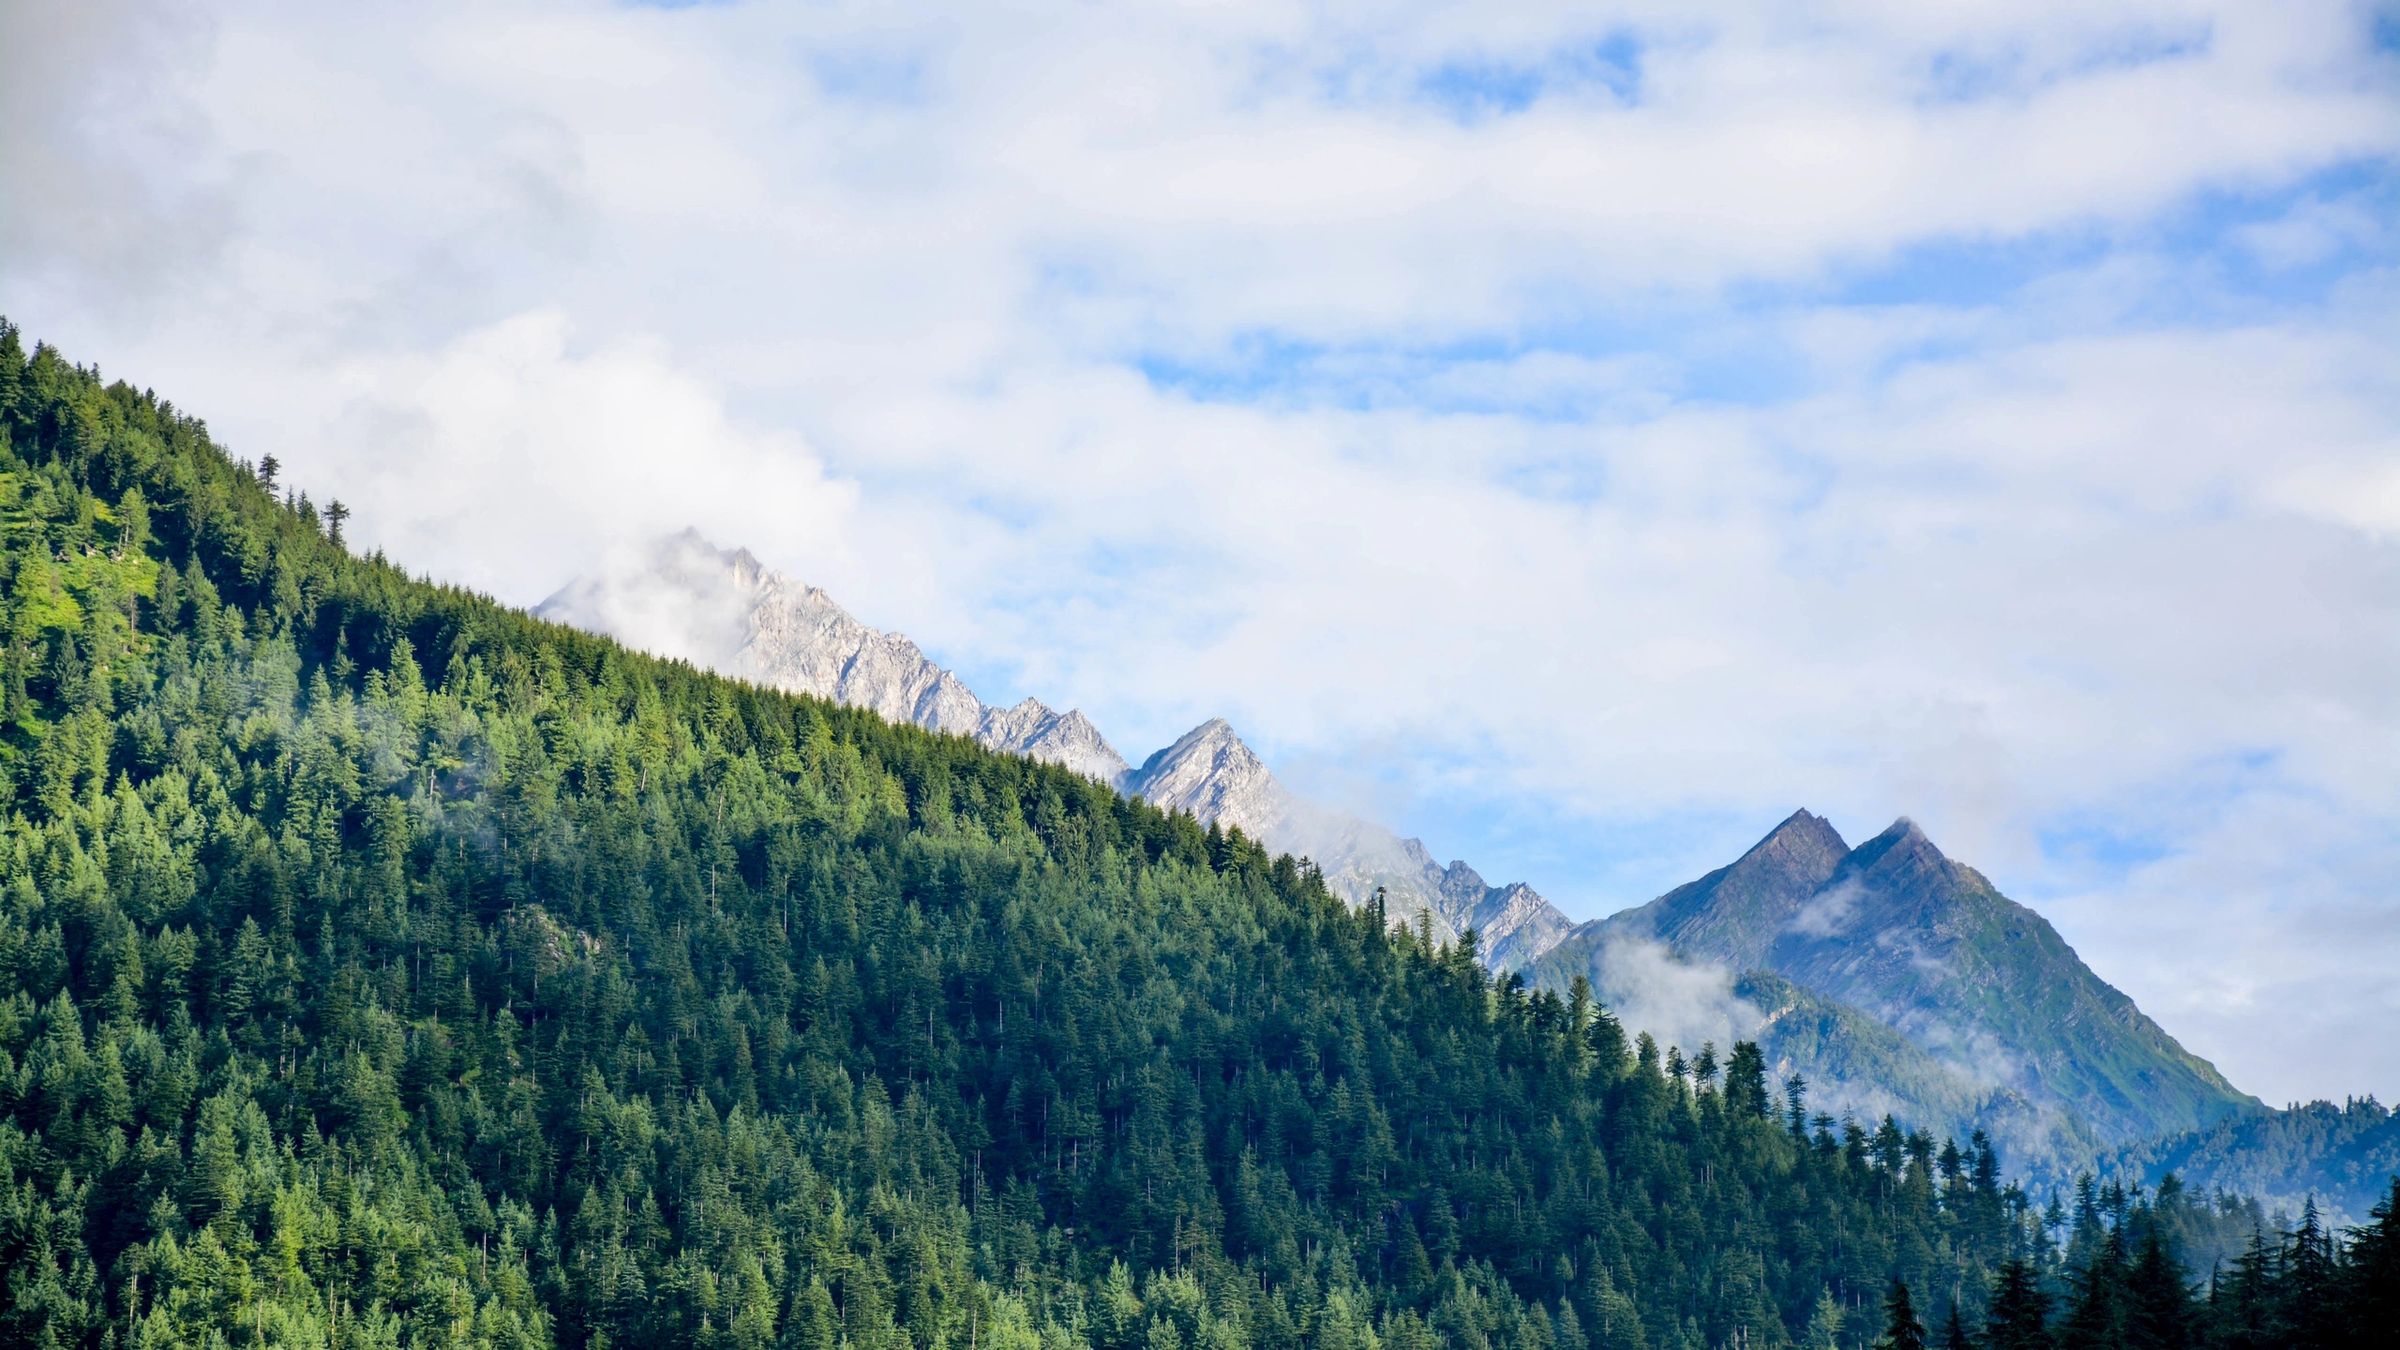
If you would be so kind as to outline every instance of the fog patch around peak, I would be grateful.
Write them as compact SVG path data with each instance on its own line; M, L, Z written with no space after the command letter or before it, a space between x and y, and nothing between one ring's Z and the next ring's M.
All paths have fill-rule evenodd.
M1658 942L1637 938L1612 940L1600 954L1597 970L1600 997L1629 1030L1649 1033L1661 1044L1692 1050L1712 1041L1722 1045L1756 1037L1766 1019L1763 1011L1734 990L1734 972L1722 964L1684 960Z

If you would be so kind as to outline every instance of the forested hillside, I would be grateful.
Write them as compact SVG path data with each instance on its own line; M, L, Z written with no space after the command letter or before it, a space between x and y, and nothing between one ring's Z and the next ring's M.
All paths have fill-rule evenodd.
M1591 999L1493 983L1467 945L1438 946L1347 908L1293 860L1127 799L1071 772L633 654L346 551L345 515L218 451L200 422L0 330L0 502L7 646L0 709L0 1345L1396 1346L1684 1347L1864 1344L1897 1277L1929 1319L2004 1316L2055 1290L2066 1332L2189 1305L2171 1262L2179 1236L2253 1222L2242 1205L2090 1190L2071 1216L2004 1186L1989 1147L1811 1116L1798 1085L1769 1084L1755 1046L1670 1053L1625 1034ZM2336 1337L2368 1324L2394 1253L2388 1218L2349 1260L2321 1233L2258 1248L2258 1325Z
M2243 1115L2206 1130L2187 1132L2126 1149L2106 1160L2104 1172L2134 1180L2151 1180L2175 1174L2191 1185L2235 1191L2293 1215L2312 1200L2334 1220L2361 1221L2400 1173L2400 1116L2370 1096L2350 1099L2339 1105L2319 1100L2276 1111Z

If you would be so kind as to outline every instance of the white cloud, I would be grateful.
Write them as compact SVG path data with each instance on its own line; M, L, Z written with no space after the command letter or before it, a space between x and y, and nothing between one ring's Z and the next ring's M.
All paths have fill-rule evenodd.
M1797 803L1873 826L1904 809L2010 890L2050 896L2086 955L2149 1005L2243 970L2354 970L2321 922L2400 929L2377 873L2400 723L2392 466L2400 420L2388 257L2327 298L2212 297L2217 264L2160 243L2160 221L2222 198L2297 197L2231 243L2278 268L2329 267L2389 245L2310 175L2400 151L2392 76L2351 9L2202 3L1625 7L1600 16L1539 5L1312 13L1285 6L975 8L916 23L869 5L652 11L540 0L380 9L259 2L172 25L109 9L0 38L0 172L44 191L0 193L0 300L29 331L198 408L241 455L275 453L400 560L529 603L629 534L695 523L828 587L863 616L1059 703L1083 705L1135 752L1220 711L1297 762L1409 757L1407 820L1447 854L1451 799L1544 803L1617 838L1634 822L1676 841L1558 875L1476 855L1591 913L1698 874ZM2241 952L2156 941L2142 872L2116 902L2038 841L2064 817L2160 834L2176 858L2269 854L2295 910L2251 924L2246 890L2193 870L2181 903L2244 925ZM2057 243L2072 257L2020 283L1842 304L1838 280L1913 250ZM2160 804L2194 768L2252 755L2324 824L2311 842ZM2227 1064L2299 1063L2320 1091L2400 1091L2400 1066L2285 1054L2271 1025L2161 1010ZM1465 117L1421 90L1443 68L1531 71L1542 97ZM1573 82L1579 50L1626 32L1643 45L1633 83ZM2325 1037L2361 1038L2380 1009L2366 993L2326 1005ZM1143 355L1223 376L1214 398L1144 376Z
M313 456L323 484L357 502L359 540L403 560L437 560L441 574L502 595L534 598L564 579L560 566L589 566L613 545L697 524L730 538L772 537L825 571L839 570L852 546L847 530L857 497L854 486L830 478L807 448L790 437L759 432L730 421L717 394L651 344L619 340L584 352L571 347L569 322L555 312L526 314L467 334L427 356L366 357L333 370L333 419L322 433L332 453Z
M1611 941L1601 949L1595 990L1630 1032L1649 1032L1662 1047L1675 1046L1694 1056L1704 1044L1714 1043L1722 1053L1738 1040L1756 1038L1766 1015L1734 991L1732 974L1721 965L1685 962L1660 944L1636 939Z
M1812 897L1794 913L1786 927L1791 931L1818 938L1835 938L1847 929L1864 894L1864 886L1854 878L1846 878L1839 884L1829 887Z

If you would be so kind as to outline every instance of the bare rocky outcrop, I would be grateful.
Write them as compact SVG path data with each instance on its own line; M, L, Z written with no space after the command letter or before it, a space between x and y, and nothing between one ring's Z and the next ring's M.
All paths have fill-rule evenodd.
M1058 712L1031 698L1007 708L990 707L907 637L873 628L854 618L822 590L771 571L746 550L724 550L687 529L561 589L536 608L539 616L608 634L633 645L765 685L872 710L887 719L970 737L991 748L1051 762L1114 785L1128 765L1079 711Z
M540 616L611 635L625 643L769 686L869 709L888 719L971 737L992 748L1056 763L1167 808L1243 832L1274 849L1312 859L1336 894L1363 906L1380 892L1392 923L1425 926L1442 941L1475 929L1486 962L1511 969L1531 962L1569 930L1569 920L1528 886L1490 887L1465 863L1438 864L1421 842L1292 794L1224 719L1210 719L1132 769L1082 712L1056 710L1030 697L1010 708L988 705L908 638L863 624L819 589L774 572L746 550L721 548L688 529L613 559L598 572L565 586L536 609Z

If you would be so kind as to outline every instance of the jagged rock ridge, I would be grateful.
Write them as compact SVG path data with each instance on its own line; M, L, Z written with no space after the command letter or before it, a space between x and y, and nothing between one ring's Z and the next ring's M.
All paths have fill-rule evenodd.
M1008 708L988 706L905 636L872 628L856 620L819 588L803 585L767 568L746 550L723 550L689 529L559 590L535 609L542 617L605 633L642 647L762 684L870 709L890 719L972 737L988 747L1052 762L1112 784L1125 773L1126 763L1079 711L1058 712L1030 698Z
M1222 718L1208 720L1133 770L1081 712L1058 712L1031 698L1009 708L989 706L906 637L872 628L853 617L821 590L769 570L747 550L725 550L688 529L613 560L599 572L571 583L537 606L537 614L758 683L868 708L888 718L973 737L989 747L1054 762L1200 820L1241 829L1271 847L1314 860L1335 892L1356 905L1369 902L1380 888L1393 923L1423 923L1445 941L1474 928L1486 961L1497 967L1522 967L1569 930L1567 918L1527 885L1490 886L1464 862L1438 865L1422 843L1292 794Z

